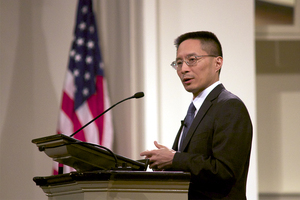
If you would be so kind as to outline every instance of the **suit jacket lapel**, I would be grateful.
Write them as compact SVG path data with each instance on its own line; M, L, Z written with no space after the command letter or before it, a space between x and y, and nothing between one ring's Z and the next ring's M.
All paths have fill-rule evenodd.
M182 129L184 125L184 119L183 121L182 119L180 128L176 136L175 140L173 144L172 149L176 151L178 150L178 144L179 140L182 130Z
M183 142L182 148L183 150L184 151L191 138L195 131L197 127L198 127L202 120L205 116L209 109L212 105L212 101L219 96L219 95L223 89L225 89L223 85L221 84L220 84L214 88L206 98L203 103L194 119L192 123L185 139ZM178 144L178 141L177 142Z

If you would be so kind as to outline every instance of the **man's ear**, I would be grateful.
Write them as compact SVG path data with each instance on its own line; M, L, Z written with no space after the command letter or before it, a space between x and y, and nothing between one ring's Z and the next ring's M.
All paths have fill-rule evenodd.
M223 64L223 58L220 56L219 55L216 59L215 67L216 67L215 71L217 72L218 70L219 72Z

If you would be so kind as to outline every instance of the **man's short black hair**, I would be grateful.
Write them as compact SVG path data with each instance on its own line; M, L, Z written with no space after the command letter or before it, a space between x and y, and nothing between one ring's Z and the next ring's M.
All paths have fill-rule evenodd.
M198 39L201 43L202 50L206 51L208 54L213 55L219 56L223 57L222 48L220 43L218 39L214 33L206 31L198 31L196 32L189 32L181 35L177 38L175 40L175 42L174 42L177 49L178 50L179 45L184 41L188 39Z

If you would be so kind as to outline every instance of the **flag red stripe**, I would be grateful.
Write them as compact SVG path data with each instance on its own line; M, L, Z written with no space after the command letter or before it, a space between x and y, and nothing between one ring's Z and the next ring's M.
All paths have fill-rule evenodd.
M94 118L98 116L100 114L104 112L103 89L103 77L99 76L97 76L96 85L97 90L95 94L96 95L94 95L88 99L87 103L88 103L90 110ZM94 121L98 129L99 139L98 144L102 145L103 128L104 122L103 117L105 116L101 116L101 117Z
M82 127L76 114L73 109L74 107L74 101L71 99L70 99L68 95L64 92L63 94L62 105L62 111L66 113L66 114L70 119L73 123L73 132L77 131L78 129ZM84 133L84 130L83 130L79 132L73 137L77 139L78 139L82 141L86 141ZM67 135L73 134L71 133L63 133Z

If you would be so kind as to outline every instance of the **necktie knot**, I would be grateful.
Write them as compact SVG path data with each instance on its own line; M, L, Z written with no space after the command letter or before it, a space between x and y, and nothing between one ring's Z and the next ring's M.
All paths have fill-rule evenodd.
M196 108L195 107L193 103L191 103L188 109L188 110L187 114L190 115L194 116Z
M185 126L186 128L184 129L189 129L190 126L194 118L196 108L195 107L193 103L191 103L188 109L187 115L185 119Z

